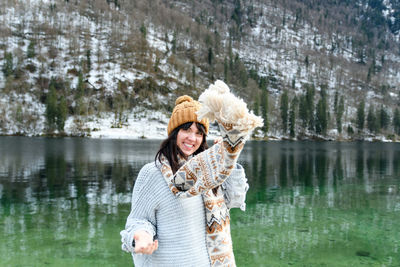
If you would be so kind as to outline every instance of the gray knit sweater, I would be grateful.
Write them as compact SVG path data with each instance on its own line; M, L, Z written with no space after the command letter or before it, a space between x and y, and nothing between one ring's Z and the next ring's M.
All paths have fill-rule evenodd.
M181 266L210 266L210 262L206 245L206 237L205 214L203 199L201 195L189 198L178 198L173 195L161 173L159 166L153 162L145 165L140 171L134 186L132 197L132 206L130 214L127 219L125 230L121 231L122 250L132 253L135 267L149 266L172 266L176 267ZM245 198L248 186L243 167L237 164L231 175L222 185L224 191L226 203L228 208L232 208L237 207L245 210ZM152 255L139 255L134 253L134 247L132 247L134 232L140 229L145 230L154 236L159 242L159 247Z

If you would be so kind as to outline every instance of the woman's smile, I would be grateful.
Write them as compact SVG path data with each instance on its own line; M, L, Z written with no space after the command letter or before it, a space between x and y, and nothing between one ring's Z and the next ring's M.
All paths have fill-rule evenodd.
M192 125L187 129L180 129L177 136L177 145L182 152L183 152L185 156L189 156L193 154L200 146L203 140L203 135L197 127L196 123L192 123Z

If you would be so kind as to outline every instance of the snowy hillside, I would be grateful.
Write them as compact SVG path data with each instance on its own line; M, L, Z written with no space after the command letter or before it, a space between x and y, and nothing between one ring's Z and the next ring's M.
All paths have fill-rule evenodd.
M295 1L289 6L272 1L208 1L187 3L183 1L100 1L22 0L1 2L0 7L0 64L2 68L0 75L0 134L10 135L17 134L32 136L54 134L108 138L164 138L166 125L176 97L183 94L189 94L196 98L214 79L224 79L252 108L269 122L269 129L258 130L257 137L295 138L314 137L326 139L387 139L396 137L395 112L400 102L400 57L398 51L399 34L397 30L398 8L393 1L381 1L380 12L389 23L387 34L372 35L371 44L343 21L341 15L331 16L325 14L336 12L336 6L306 10L308 2ZM387 112L391 122L386 126L381 119L375 129L368 123L367 112ZM302 98L309 92L307 88L313 88L313 105L306 119L302 117ZM357 120L361 100L365 102L365 129L361 129ZM323 100L327 103L323 115L322 131L317 131L321 118L317 106ZM344 109L339 120L335 95L344 99ZM371 12L371 6L361 4L357 12ZM311 116L316 118L316 126L305 126ZM288 93L288 105L282 105L283 92ZM290 123L288 116L291 110L294 117ZM325 11L324 19L320 16ZM281 112L288 112L286 117Z

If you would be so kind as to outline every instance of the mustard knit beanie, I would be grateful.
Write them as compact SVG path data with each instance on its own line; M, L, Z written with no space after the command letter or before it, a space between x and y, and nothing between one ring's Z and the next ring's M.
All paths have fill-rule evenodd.
M200 109L201 105L198 101L193 100L193 98L187 95L184 95L177 98L171 117L169 121L167 131L169 136L173 130L179 126L188 122L197 122L202 124L205 128L206 134L208 134L209 126L209 122L207 118L203 118L200 122L197 118L196 112Z

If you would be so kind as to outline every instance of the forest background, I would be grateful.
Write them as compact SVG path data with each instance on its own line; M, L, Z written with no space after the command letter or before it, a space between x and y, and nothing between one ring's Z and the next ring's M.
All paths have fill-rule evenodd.
M198 0L175 1L169 0L5 0L0 2L0 134L36 136L48 135L71 136L160 138L164 136L167 121L177 95L188 94L195 98L216 79L224 80L235 94L243 98L253 111L264 118L265 126L254 133L254 138L267 139L375 140L400 141L400 39L400 2L396 0L301 0L282 1L272 0Z

